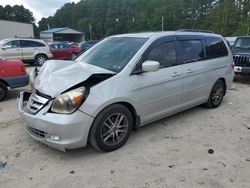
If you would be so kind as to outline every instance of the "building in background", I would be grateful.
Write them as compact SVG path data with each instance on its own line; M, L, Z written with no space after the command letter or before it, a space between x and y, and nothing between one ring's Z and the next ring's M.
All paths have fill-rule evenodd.
M76 30L66 27L64 28L55 28L47 30L40 32L40 38L47 42L60 41L77 42L81 42L85 39L84 34L83 32L80 32Z
M31 24L18 22L12 21L0 20L0 27L1 25L0 34L0 40L8 38L34 38L34 34L33 25Z

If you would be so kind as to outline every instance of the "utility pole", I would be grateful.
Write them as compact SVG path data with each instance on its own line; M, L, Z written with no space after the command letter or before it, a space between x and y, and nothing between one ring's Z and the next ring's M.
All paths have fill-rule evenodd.
M164 31L164 16L162 16L162 31Z

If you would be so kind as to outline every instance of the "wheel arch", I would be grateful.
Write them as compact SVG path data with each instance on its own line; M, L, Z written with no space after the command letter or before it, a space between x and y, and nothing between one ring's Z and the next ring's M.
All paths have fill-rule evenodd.
M38 57L36 56L43 55L48 59L48 56L44 53L38 53L35 55L35 59Z
M106 108L107 108L113 105L118 104L125 106L130 112L132 116L133 120L133 130L137 130L137 129L140 125L140 117L137 112L136 109L130 102L122 100L117 100L119 101L114 101L110 103L107 103L100 108L99 107L97 111L95 111L94 116L94 118L102 111Z
M0 82L4 84L8 87L10 87L10 86L5 80L1 79L0 78Z
M226 79L222 77L217 80L220 80L224 83L225 87L225 91L224 95L226 95L227 90L227 86Z
M127 102L118 102L113 104L120 104L126 107L130 112L133 118L133 130L137 130L137 129L140 125L140 117L137 113L137 112L133 105Z

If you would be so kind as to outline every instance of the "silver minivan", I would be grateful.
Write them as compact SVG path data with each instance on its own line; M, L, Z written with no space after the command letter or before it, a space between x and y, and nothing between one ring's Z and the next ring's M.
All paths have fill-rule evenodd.
M234 75L233 60L229 47L223 37L219 35L208 33L178 31L176 32L161 32L117 35L108 37L80 56L74 61L64 61L58 62L54 61L46 62L34 80L33 91L21 93L19 99L19 112L25 122L28 135L37 140L59 150L63 151L86 146L88 142L97 149L103 151L112 151L121 147L127 140L132 130L149 123L184 110L204 103L208 108L215 108L220 105L227 90L231 86Z

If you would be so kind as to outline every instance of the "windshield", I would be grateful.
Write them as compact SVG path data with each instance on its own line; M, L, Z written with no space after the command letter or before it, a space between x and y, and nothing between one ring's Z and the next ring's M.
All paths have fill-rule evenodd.
M82 55L75 60L77 61L97 66L106 69L110 70L117 73L121 71L128 63L136 53L142 46L147 40L146 38L124 37L112 37L114 38L109 38L105 40L98 45L91 48L92 50Z
M5 39L0 41L0 45L1 45L9 41L8 39Z
M238 38L235 42L235 43L234 47L239 48L250 48L250 37L248 38Z

